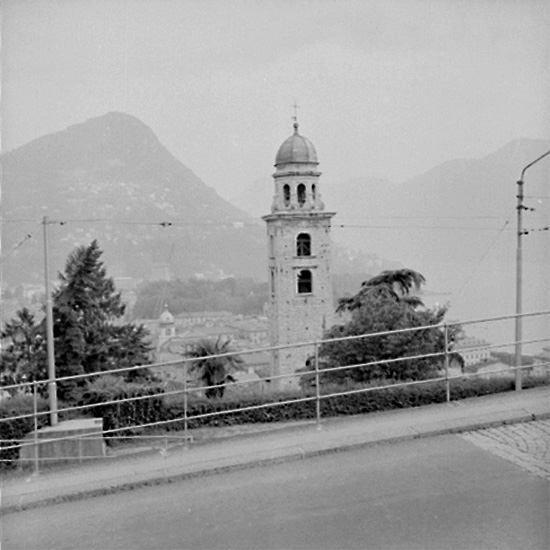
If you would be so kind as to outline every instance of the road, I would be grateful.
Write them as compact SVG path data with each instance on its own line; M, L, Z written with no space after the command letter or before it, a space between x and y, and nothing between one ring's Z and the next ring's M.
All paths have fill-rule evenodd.
M524 549L549 547L550 472L535 466L548 457L548 444L533 444L534 453L517 454L528 438L540 439L536 433L528 435L517 425L513 436L504 428L500 431L443 436L383 445L173 483L6 515L2 519L2 549L100 549L249 548L344 549L351 548ZM506 456L502 448L517 449Z

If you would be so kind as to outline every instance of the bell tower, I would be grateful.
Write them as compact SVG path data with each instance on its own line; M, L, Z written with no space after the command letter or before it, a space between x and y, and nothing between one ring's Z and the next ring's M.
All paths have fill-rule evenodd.
M313 144L298 132L298 123L294 121L294 132L280 147L276 157L274 179L275 192L270 214L263 217L267 224L269 301L268 314L271 346L280 346L320 340L325 330L332 326L334 310L330 268L330 224L335 212L325 212L320 193L317 154ZM313 346L302 346L282 349L272 353L271 376L290 374L305 366L305 361L313 352ZM283 387L298 386L299 377L281 379L277 386Z

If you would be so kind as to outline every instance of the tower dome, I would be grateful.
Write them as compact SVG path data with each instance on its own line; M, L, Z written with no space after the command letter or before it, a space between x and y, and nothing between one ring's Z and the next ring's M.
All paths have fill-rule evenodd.
M306 138L298 133L298 123L294 122L294 134L285 140L278 150L276 157L275 166L284 164L303 163L318 164L316 150L312 143Z
M159 318L159 323L164 325L165 324L170 324L174 323L175 320L173 315L172 315L168 309L168 305L166 304L165 303L164 309Z

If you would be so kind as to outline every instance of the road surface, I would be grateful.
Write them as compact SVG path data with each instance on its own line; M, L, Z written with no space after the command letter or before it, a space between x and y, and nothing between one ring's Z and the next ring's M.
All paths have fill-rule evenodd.
M511 436L507 427L495 431L433 437L425 439L389 444L194 479L10 514L2 518L2 549L109 549L240 548L261 549L284 548L366 549L370 548L507 549L549 548L550 470L539 467L548 457L548 443L532 443L529 451L529 439L541 439L539 431L526 435L535 423L529 423L526 429L516 425ZM550 433L548 420L542 432Z

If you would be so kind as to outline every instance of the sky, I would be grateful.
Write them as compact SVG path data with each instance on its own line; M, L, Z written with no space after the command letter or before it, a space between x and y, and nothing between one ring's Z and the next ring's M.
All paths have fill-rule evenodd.
M151 128L169 151L224 197L231 197L259 181L270 181L277 147L292 133L293 105L296 101L300 131L316 145L324 181L336 182L359 177L378 177L399 183L450 159L485 156L516 138L550 138L550 32L550 3L545 0L294 0L2 0L2 151L10 150L33 139L113 110L135 115Z

